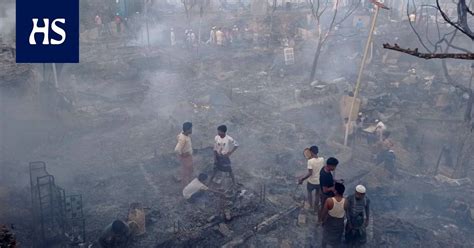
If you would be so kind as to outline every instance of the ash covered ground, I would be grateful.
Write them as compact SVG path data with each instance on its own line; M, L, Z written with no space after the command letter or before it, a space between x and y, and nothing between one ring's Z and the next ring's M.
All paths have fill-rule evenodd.
M117 24L112 4L84 1L81 5L81 62L77 64L56 64L57 82L51 64L14 64L13 40L1 25L2 39L0 63L1 125L0 224L6 224L21 247L37 247L41 238L41 227L35 216L41 215L30 180L29 162L44 161L49 174L54 175L54 184L70 194L82 196L82 216L85 241L79 245L66 239L42 247L81 246L95 245L105 227L115 219L127 220L131 203L140 203L145 213L146 233L131 238L126 247L320 247L322 231L315 214L306 207L306 183L298 187L297 180L307 172L303 149L317 144L323 158L334 157L340 160L335 177L344 180L349 195L359 183L365 185L371 202L371 219L367 229L368 241L365 247L472 247L474 243L471 233L474 223L472 123L466 116L466 109L472 102L472 62L468 60L426 60L382 48L383 43L395 43L408 47L420 47L407 19L406 10L391 2L391 11L381 12L369 51L369 60L362 74L359 111L367 120L363 129L381 119L390 131L396 157L396 173L374 163L375 150L366 133L357 130L352 141L344 147L345 127L340 101L354 90L373 13L368 2L353 6L349 0L338 6L337 25L330 25L334 9L329 8L320 21L321 32L309 5L259 7L250 5L217 7L207 6L201 16L197 5L185 12L182 4L149 3L146 16L144 3L131 5L127 18ZM202 172L212 174L214 138L218 125L226 124L229 134L241 143L231 160L237 183L233 186L226 174L218 174L215 187L226 195L207 194L204 200L191 204L183 198L179 177L181 165L174 152L176 137L185 121L193 122L194 174ZM417 24L420 30L441 16L419 10ZM209 32L215 26L223 30L226 38L222 46L210 41ZM327 43L323 43L314 79L309 80L316 50L328 29ZM457 45L470 47L472 40L457 36ZM284 56L286 48L293 48L294 63ZM453 31L447 24L439 28L445 33ZM97 25L96 16L100 16L104 25ZM184 31L194 32L194 41ZM4 5L5 11L15 5Z

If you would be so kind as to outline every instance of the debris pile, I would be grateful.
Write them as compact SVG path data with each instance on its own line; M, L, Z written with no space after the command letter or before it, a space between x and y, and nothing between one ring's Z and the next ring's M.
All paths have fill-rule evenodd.
M16 248L18 244L17 243L15 236L8 227L4 225L0 225L0 247L5 248Z

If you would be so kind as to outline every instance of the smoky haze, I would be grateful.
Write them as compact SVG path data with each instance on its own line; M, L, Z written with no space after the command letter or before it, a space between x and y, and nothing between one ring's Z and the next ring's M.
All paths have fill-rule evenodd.
M367 247L415 247L472 247L474 240L469 234L474 224L472 191L473 165L472 152L473 142L470 106L472 102L472 62L468 60L426 60L401 52L384 49L384 44L430 53L468 53L472 48L472 40L446 23L431 2L384 1L390 10L380 9L361 79L359 101L351 118L354 127L345 145L346 122L370 30L370 24L375 11L370 1L297 1L103 1L80 0L80 64L51 64L16 64L14 59L15 45L15 2L0 2L0 95L1 99L0 224L8 225L22 247L52 247L73 243L70 237L77 237L81 243L97 247L106 227L115 220L137 221L129 214L135 203L139 203L144 214L143 224L147 234L131 236L125 247L231 247L235 245L261 247L300 247L319 246L323 232L316 213L308 206L307 181L297 184L309 171L303 150L316 145L324 159L335 156L339 161L334 178L344 180L347 200L354 193L356 184L364 184L370 202L371 217L367 224ZM67 214L54 217L65 228L50 227L43 238L41 226L52 225L42 207L55 207L65 212L66 199L51 197L51 205L41 205L37 194L41 191L28 163L42 160L55 181L46 185L65 190L65 196L81 195L81 213L74 225ZM186 159L176 154L175 149L183 122L192 121L192 180L202 173L209 174L204 183L215 192L206 191L194 202L183 199L183 189L186 185ZM211 180L216 168L213 149L218 125L227 125L229 135L240 144L230 158L236 184L227 173L220 172ZM457 6L446 0L440 4L453 20L457 20ZM387 142L376 127L382 121L390 135ZM221 45L212 35L220 29L224 38ZM416 20L410 20L407 14L415 13ZM454 33L449 51L446 44ZM446 35L446 40L435 43Z

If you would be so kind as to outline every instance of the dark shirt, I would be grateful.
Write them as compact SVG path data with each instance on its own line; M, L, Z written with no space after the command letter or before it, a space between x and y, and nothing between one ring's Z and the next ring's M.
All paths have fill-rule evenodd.
M333 176L331 172L326 172L323 167L320 172L320 182L321 190L323 190L323 187L333 187L334 185L334 181ZM330 192L322 193L329 197L333 197L335 196L333 192L331 190Z

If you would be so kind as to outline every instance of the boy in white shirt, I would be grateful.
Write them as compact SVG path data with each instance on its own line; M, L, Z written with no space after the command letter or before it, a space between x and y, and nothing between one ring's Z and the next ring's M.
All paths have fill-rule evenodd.
M375 132L378 136L378 138L380 141L383 140L383 134L387 129L386 125L381 121L377 120L375 120L376 125Z
M235 141L231 136L227 135L226 136L227 128L225 125L222 125L217 128L219 134L215 137L214 152L214 159L215 157L214 165L215 165L213 174L211 178L211 183L215 176L218 171L224 172L228 172L232 180L233 184L235 184L235 180L231 165L230 157L237 149L239 145L237 141Z
M320 187L320 172L324 165L324 157L318 157L319 150L317 146L311 146L310 148L311 154L311 158L308 160L307 165L308 173L299 179L298 184L302 184L304 180L308 179L307 184L307 188L308 200L310 207L314 209L315 213L319 213L319 205L320 205L319 201L321 188ZM313 191L315 191L315 195L313 199Z

